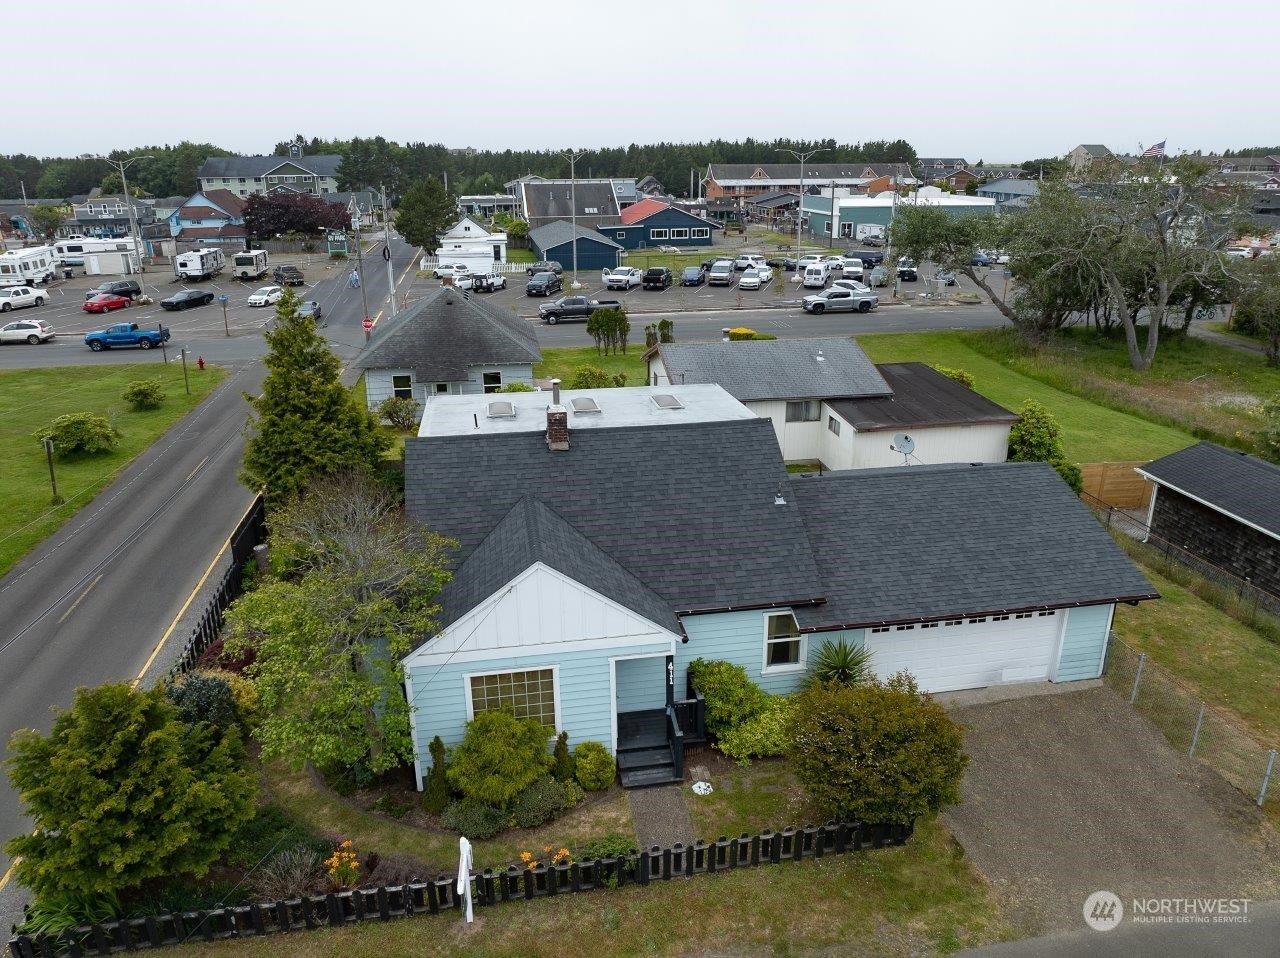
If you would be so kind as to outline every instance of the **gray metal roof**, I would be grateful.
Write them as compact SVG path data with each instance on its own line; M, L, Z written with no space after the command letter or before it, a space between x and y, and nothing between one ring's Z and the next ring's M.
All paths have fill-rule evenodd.
M445 627L467 613L538 561L678 635L680 627L670 605L642 583L636 577L566 522L550 505L529 495L519 499L459 568L441 596L440 627Z
M1243 521L1274 537L1280 538L1280 466L1212 443L1201 442L1147 464L1140 469L1155 481L1200 500L1211 508Z
M727 164L714 163L709 166L709 177L718 181L733 180L755 180L763 184L772 179L787 180L800 179L801 165L796 163ZM870 166L895 166L895 164L869 164L858 160L841 163L804 163L803 168L805 180L864 179L864 171ZM764 173L763 177L754 176L756 172Z
M359 354L353 365L365 369L413 369L418 382L450 382L467 380L467 368L480 365L537 363L541 356L533 326L515 315L452 287L440 287L410 305L394 319L380 326L371 343Z
M763 418L738 421L574 431L570 423L570 449L551 452L542 433L417 438L406 441L406 510L430 528L458 540L463 566L523 497L541 500L583 538L660 598L672 612L793 603L822 596L822 590L797 505L775 505L775 495L787 476L771 423Z
M828 400L828 405L860 432L906 428L934 427L988 423L1014 423L1019 416L922 362L881 364L876 367L892 391L891 396ZM921 458L928 462L927 451L922 449Z
M575 226L567 220L559 220L529 231L529 240L540 250L546 251L558 246L570 243L575 235ZM578 238L591 240L616 249L622 248L619 244L595 230L581 225L576 225L576 234Z
M202 164L197 174L198 178L227 177L262 177L283 164L291 164L315 175L335 177L343 156L320 154L293 158L285 156L260 156L209 157Z
M1052 468L1040 462L868 469L795 477L789 485L790 496L800 505L828 605L799 611L797 617L803 627L867 626L872 624L1156 598L1158 593Z
M656 349L672 383L718 383L740 401L762 400L817 399L891 395L892 389L855 341L848 338L784 339L768 341L744 341L691 344L662 344Z
M1040 185L1037 180L1007 178L992 181L977 187L977 194L985 196L999 194L1016 194L1022 196L1038 196Z

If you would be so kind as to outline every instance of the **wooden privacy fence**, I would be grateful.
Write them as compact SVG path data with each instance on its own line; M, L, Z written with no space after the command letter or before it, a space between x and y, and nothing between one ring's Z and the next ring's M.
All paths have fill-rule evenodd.
M411 881L403 885L318 894L299 899L135 918L84 927L56 937L16 935L8 941L11 958L63 958L67 956L109 955L128 950L151 949L190 941L261 937L281 933L461 910L466 898L457 892L457 875L443 874L430 881ZM831 823L706 842L697 842L571 863L499 870L488 869L472 874L465 890L477 907L684 878L749 867L790 862L904 844L914 829L909 825L867 825L856 823Z
M1137 474L1134 469L1146 465L1145 461L1080 463L1084 484L1084 491L1096 499L1120 509L1144 509L1149 505L1152 488L1151 483Z

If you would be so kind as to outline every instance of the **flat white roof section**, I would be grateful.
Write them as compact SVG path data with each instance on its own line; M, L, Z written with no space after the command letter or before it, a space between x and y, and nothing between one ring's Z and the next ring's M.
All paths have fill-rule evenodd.
M755 414L716 383L573 390L560 390L561 406L571 409L570 430L652 425L666 423L712 422L753 419ZM441 436L475 434L542 432L546 427L546 410L552 403L552 393L548 390L528 393L505 393L499 401L492 395L473 395L431 396L426 401L418 436ZM490 407L499 403L510 404L511 412L496 416ZM659 406L659 397L673 397L678 405L667 407Z

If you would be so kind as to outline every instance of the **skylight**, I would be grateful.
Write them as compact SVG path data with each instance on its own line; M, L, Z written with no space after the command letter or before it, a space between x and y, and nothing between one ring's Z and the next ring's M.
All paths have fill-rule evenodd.
M492 419L497 418L515 418L516 414L516 410L514 404L509 401L490 401L487 406L487 417Z
M601 414L601 409L593 398L589 397L574 397L570 402L572 408L575 414Z
M658 408L668 410L680 409L684 408L684 404L675 396L670 394L654 394L651 398L653 402Z

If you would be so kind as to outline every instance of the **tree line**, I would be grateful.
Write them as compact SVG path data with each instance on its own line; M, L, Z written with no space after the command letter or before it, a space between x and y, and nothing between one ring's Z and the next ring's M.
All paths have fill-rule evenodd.
M131 195L146 197L188 196L198 189L197 172L207 157L231 156L235 153L213 144L184 141L176 145L148 146L118 150L106 154L107 160L90 156L66 158L40 158L26 154L0 155L0 197L19 198L25 189L26 197L64 201L98 188L108 195L121 193L120 177L110 161L120 161L135 157L151 157L134 163L126 169Z

